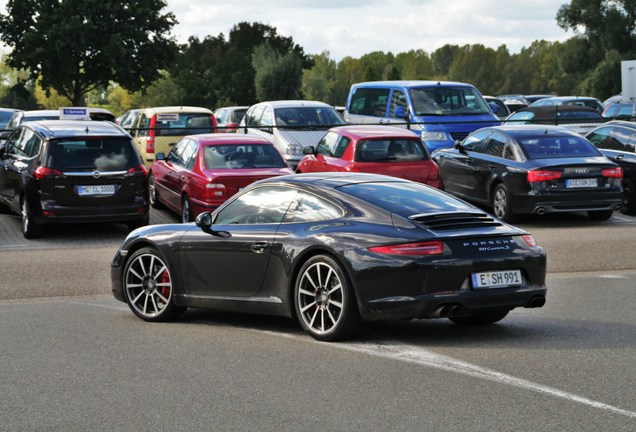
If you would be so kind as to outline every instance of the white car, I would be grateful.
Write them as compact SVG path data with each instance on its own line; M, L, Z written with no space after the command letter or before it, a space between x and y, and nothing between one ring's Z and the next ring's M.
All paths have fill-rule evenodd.
M316 146L327 130L334 126L343 125L344 121L333 107L323 102L298 100L286 100L284 101L271 101L258 103L249 108L239 127L238 132L258 135L267 139L273 143L294 171L303 155L303 148L309 146Z

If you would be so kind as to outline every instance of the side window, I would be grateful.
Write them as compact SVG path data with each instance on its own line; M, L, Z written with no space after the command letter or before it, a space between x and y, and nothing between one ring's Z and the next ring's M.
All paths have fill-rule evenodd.
M630 139L627 145L625 151L633 153L636 153L636 134L632 134L634 135L631 135Z
M303 222L329 220L339 218L344 214L343 210L334 204L323 199L305 192L299 192L292 203L286 216L283 222Z
M463 148L467 151L481 152L484 143L487 139L491 133L490 131L481 131L473 134L469 136L464 140L463 144Z
M264 223L278 223L282 222L288 209L298 192L297 190L288 187L274 186L264 186L252 190L238 197L218 213L214 222L216 224L241 224Z
M270 107L265 107L263 113L259 122L259 125L265 127L270 127L274 125L274 118L272 110Z
M405 93L400 90L393 90L391 97L391 101L389 109L389 117L396 117L396 108L400 107L402 108L397 110L399 115L398 118L403 118L406 113L406 109L407 105Z
M187 140L183 151L181 155L181 160L183 161L183 165L189 168L193 168L195 156L198 148L196 141L192 140Z
M183 167L184 163L182 159L182 155L187 144L189 140L185 139L178 142L169 153L167 156L167 160L172 163Z
M336 145L338 141L339 135L335 132L328 132L320 141L317 146L316 153L325 156L333 156Z
M353 96L352 95L350 106L350 113L354 114L384 117L386 114L387 105L390 89L366 88L358 88Z
M8 138L5 145L6 150L6 154L14 156L23 157L25 156L21 149L21 138L24 132L24 128L19 128L14 130Z
M594 144L597 148L606 148L606 143L608 139L611 132L611 128L601 128L587 136L587 139Z
M482 153L497 157L502 157L506 141L504 136L497 133L493 133L483 149Z
M23 151L26 157L32 157L38 154L40 150L41 140L33 130L24 128L24 133L21 139L21 143L23 144Z
M140 114L137 119L134 128L136 129L132 132L137 136L149 136L149 131L150 119L144 114Z
M336 145L334 150L333 151L333 156L337 158L341 158L345 152L349 145L351 141L348 137L342 136L341 136Z
M628 143L630 139L630 133L622 129L616 129L612 131L609 137L609 141L607 139L605 148L613 150L625 151Z
M505 145L503 157L506 159L515 161L516 160L520 160L520 158L518 158L516 153L515 148L512 144L509 143Z
M246 118L246 125L249 127L257 127L259 124L260 118L262 114L265 107L263 106L256 106L247 113Z

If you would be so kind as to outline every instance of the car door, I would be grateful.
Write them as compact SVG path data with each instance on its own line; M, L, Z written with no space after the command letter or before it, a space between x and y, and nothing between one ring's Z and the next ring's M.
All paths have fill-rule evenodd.
M5 144L4 156L0 165L0 193L7 204L14 209L18 209L20 195L23 185L23 174L30 169L33 157L39 152L40 147L39 138L32 130L22 127L18 127L12 133Z
M495 132L490 135L485 143L477 149L472 156L471 162L473 169L473 174L467 180L468 193L472 196L474 200L481 202L489 202L490 198L489 194L490 190L490 186L495 178L501 178L503 174L507 171L507 160L503 156L506 140L505 135Z
M341 158L351 141L348 137L343 136L335 132L328 132L321 140L317 147L314 160L309 164L311 168L305 172L333 172L344 171L351 162L345 161Z
M181 156L187 144L187 140L182 140L176 144L168 154L164 162L165 170L162 176L156 179L157 187L160 187L164 193L164 197L168 206L175 211L180 212L181 206L181 188L183 182L181 178L184 163Z
M276 241L276 234L291 203L297 194L294 188L276 186L268 186L253 189L241 195L215 213L212 228L215 232L209 233L199 230L193 230L187 233L182 240L179 255L179 262L182 269L183 285L187 294L198 298L211 297L221 297L225 298L254 296L260 290L267 271L272 250L281 246Z

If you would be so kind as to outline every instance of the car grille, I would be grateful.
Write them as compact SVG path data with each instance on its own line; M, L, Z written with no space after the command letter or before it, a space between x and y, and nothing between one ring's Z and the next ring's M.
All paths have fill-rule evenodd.
M493 226L501 226L502 224L492 217L484 213L443 213L445 214L427 215L414 215L410 219L424 226L429 229L437 231L442 230L453 230L465 228L469 228Z

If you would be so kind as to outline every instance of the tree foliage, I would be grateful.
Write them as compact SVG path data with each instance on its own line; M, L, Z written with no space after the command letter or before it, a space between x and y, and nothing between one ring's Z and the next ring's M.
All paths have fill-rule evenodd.
M147 89L150 84L160 77L160 70L172 62L176 53L176 44L170 36L170 30L177 22L173 14L160 12L167 4L162 0L9 0L6 7L7 15L0 15L0 40L12 49L8 57L8 64L17 69L28 71L32 80L39 79L44 90L53 89L76 104L82 104L85 95L93 89L101 87L106 88L112 80L130 91Z
M300 93L302 70L302 60L299 55L293 52L289 52L282 54L273 49L270 44L267 42L255 48L252 56L255 73L255 88L257 100L272 100L303 99Z

